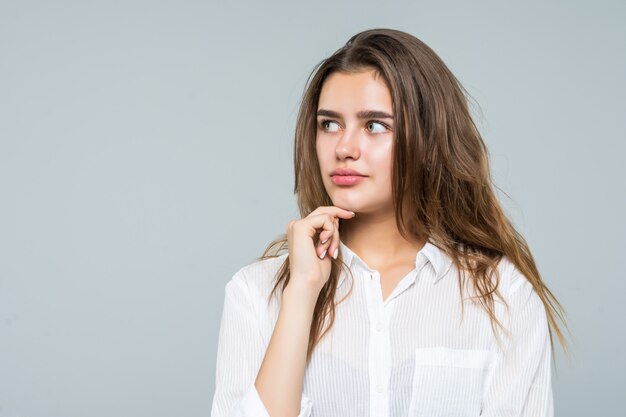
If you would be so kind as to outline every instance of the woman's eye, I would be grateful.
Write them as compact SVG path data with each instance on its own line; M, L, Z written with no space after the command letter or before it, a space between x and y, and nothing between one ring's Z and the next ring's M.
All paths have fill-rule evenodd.
M372 121L367 123L367 128L370 132L375 133L382 133L388 130L386 126L382 123L380 122Z
M320 124L323 130L327 132L334 132L338 131L338 125L336 122L329 120L323 120Z

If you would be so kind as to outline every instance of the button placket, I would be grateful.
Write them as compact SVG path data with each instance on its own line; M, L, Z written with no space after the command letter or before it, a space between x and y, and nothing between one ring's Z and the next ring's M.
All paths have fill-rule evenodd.
M388 314L387 309L383 304L382 296L379 277L377 273L369 271L367 283L368 297L368 307L370 323L370 347L369 351L370 369L370 384L372 396L370 401L370 415L381 416L385 417L389 415L389 406L388 385L390 374L390 347L389 336L387 331L387 318Z

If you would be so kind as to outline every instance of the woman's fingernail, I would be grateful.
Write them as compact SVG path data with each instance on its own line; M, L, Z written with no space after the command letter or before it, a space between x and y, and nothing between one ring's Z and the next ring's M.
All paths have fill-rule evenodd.
M334 252L333 257L335 259L337 259L338 253L338 248L336 248Z
M323 241L320 243L322 244L326 243L330 238L328 238Z
M324 259L324 258L326 254L327 250L323 250L325 251L320 255L320 259Z

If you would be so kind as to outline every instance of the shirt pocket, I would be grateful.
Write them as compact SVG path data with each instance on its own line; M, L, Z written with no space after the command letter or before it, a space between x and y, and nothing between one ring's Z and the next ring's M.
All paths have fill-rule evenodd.
M494 352L487 350L472 350L453 349L442 347L432 347L430 348L417 348L414 353L415 364L414 368L411 400L408 413L408 417L464 417L479 416L481 408L483 389L488 370L493 366Z

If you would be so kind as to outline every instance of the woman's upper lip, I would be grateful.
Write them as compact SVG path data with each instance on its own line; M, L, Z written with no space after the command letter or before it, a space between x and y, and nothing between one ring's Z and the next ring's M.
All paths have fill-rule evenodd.
M333 176L337 175L344 176L366 176L353 169L342 168L338 168L334 170L333 170L330 175Z

